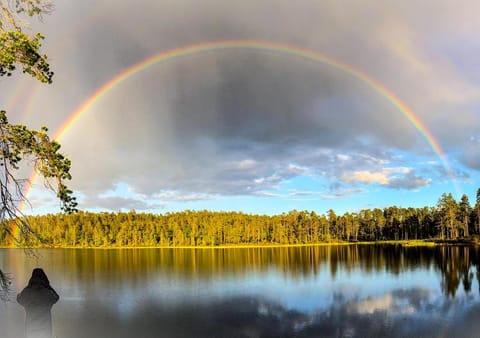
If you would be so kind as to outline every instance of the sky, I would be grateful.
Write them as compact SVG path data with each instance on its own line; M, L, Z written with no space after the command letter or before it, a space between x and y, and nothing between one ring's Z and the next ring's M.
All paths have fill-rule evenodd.
M188 209L238 211L259 214L276 214L295 209L324 213L331 208L339 213L392 205L418 207L435 205L442 193L452 193L458 200L464 192L473 204L480 180L480 44L477 33L480 29L480 3L476 1L438 1L301 0L229 1L221 0L103 1L56 1L54 12L31 22L30 31L45 34L43 50L49 57L55 74L52 85L41 84L18 71L13 77L0 79L0 108L6 109L10 121L36 128L46 125L72 163L70 187L75 191L80 209L95 211L129 211L163 213ZM23 211L35 214L61 211L54 195L43 188L43 181L37 178L28 194L31 203ZM124 72L157 55L183 48L193 52L157 61L125 76L95 99L95 94ZM194 45L218 45L226 41L254 41L258 45L283 48L237 48L195 49ZM62 128L80 110L73 122Z

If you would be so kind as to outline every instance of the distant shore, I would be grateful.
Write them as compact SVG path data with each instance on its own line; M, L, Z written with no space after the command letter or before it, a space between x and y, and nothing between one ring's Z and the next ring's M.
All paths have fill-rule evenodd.
M406 247L438 246L441 245L480 245L480 238L465 238L463 239L450 240L448 239L433 239L411 240L392 240L370 241L342 241L302 244L271 244L267 243L257 244L240 244L232 245L210 246L125 246L49 246L49 245L29 247L13 246L0 246L1 249L103 249L107 250L112 249L229 249L252 248L290 248L301 247L324 246L366 245L400 245Z

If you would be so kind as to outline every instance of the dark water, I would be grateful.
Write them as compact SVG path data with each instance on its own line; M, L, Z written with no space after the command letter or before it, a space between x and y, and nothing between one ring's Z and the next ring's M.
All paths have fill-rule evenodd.
M43 267L61 298L53 308L54 330L58 338L95 337L389 337L480 337L480 313L479 280L480 249L470 247L443 247L403 248L399 246L383 246L363 245L355 246L249 249L140 249L118 250L40 250L37 257L29 257L21 250L0 249L0 267L12 274L14 294L26 285L32 269L37 266ZM0 338L22 337L24 309L14 302L0 305Z

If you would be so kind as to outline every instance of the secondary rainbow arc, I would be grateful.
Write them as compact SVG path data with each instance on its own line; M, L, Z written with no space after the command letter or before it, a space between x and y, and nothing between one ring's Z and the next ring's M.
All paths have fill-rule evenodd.
M254 40L230 40L224 41L201 43L160 52L135 64L116 75L98 89L79 106L68 118L52 137L56 140L60 139L91 106L122 82L156 64L196 54L231 49L248 49L262 51L270 51L292 55L333 67L358 79L370 87L385 98L404 115L426 141L438 158L454 184L457 194L461 193L453 171L440 144L417 115L388 88L362 71L326 55L310 50L274 42ZM25 190L25 197L29 194L37 178L37 174L35 172L30 179L30 183ZM20 204L19 209L23 210L25 204Z

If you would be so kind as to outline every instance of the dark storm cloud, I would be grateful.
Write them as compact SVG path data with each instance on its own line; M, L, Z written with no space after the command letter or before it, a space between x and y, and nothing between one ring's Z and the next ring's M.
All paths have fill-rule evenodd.
M361 79L327 65L272 51L256 51L239 49L204 53L175 59L149 68L119 85L92 106L61 140L65 151L73 160L73 187L91 199L111 189L119 182L124 182L140 197L156 197L168 201L204 199L212 196L275 194L284 181L300 176L321 176L343 187L336 190L325 189L324 198L340 197L360 191L359 184L382 184L392 188L417 189L430 183L429 176L411 168L416 164L394 158L397 150L431 158L432 152L427 143L399 109L382 94ZM326 54L358 69L383 85L410 107L449 151L459 147L461 130L476 130L480 127L478 117L471 108L478 99L478 83L465 80L455 65L434 57L446 38L450 41L469 32L463 27L455 28L454 22L476 9L475 3L459 7L443 3L433 14L424 3L417 13L416 6L387 1L383 3L323 1L229 1L209 0L194 2L188 0L153 2L149 1L123 2L110 1L58 3L56 12L39 27L49 39L46 45L57 75L53 85L39 91L31 106L44 107L51 113L41 117L45 124L59 125L85 99L121 71L154 54L174 48L210 41L244 39L267 40L291 45ZM98 201L103 206L141 209L149 207L134 199ZM468 146L461 160L471 168L479 169L476 147ZM388 168L410 167L411 172L388 172ZM429 18L428 28L423 22L426 12ZM37 123L37 114L26 117ZM429 173L435 177L439 174L432 168ZM459 104L466 109L456 111Z

